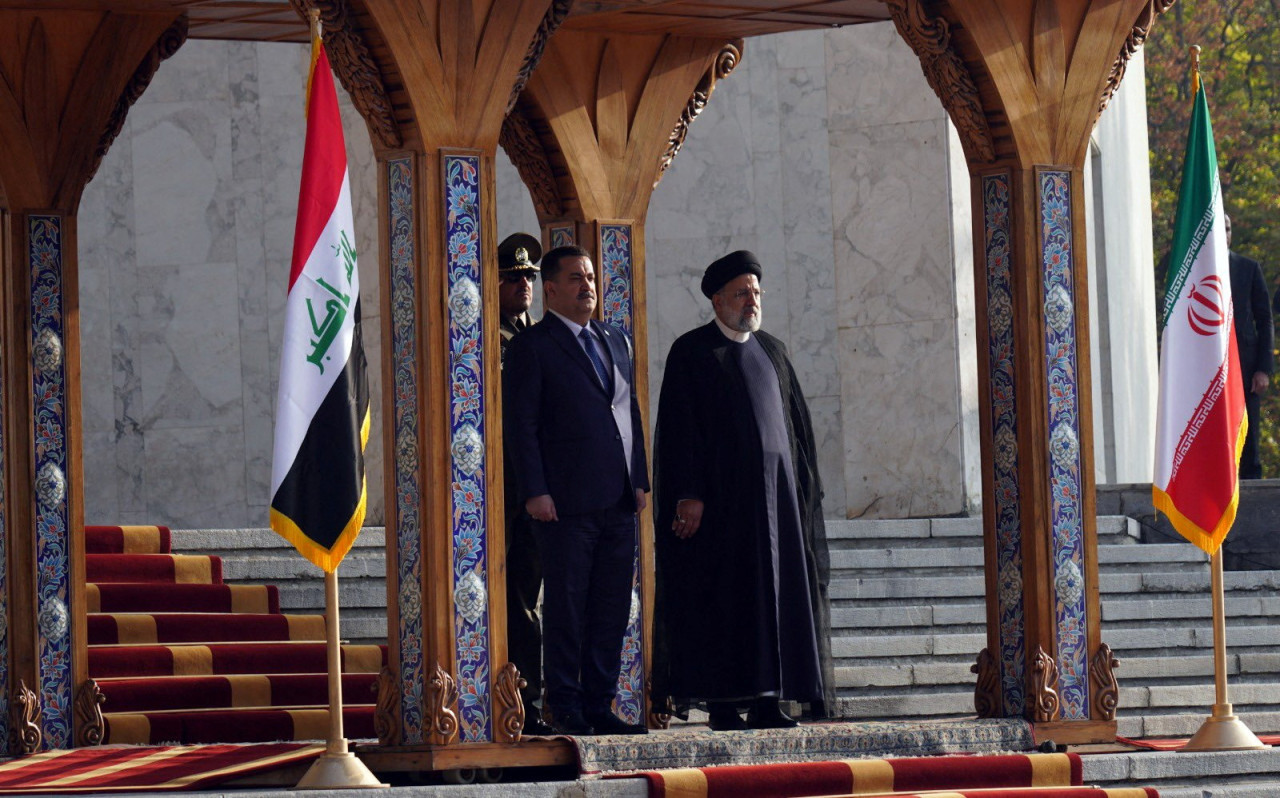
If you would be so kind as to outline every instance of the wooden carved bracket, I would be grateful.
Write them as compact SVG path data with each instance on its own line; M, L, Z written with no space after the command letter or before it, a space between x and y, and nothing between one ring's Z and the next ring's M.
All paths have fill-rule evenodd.
M668 144L659 164L658 174L653 184L655 188L681 148L687 136L689 127L706 106L719 80L728 76L741 61L744 44L743 39L737 39L724 45L696 87L668 139Z
M1165 12L1174 4L1175 0L1149 0L1136 21L1120 51L1105 85L1097 110L1098 117L1104 111L1118 87L1126 71L1128 62L1137 51L1142 48L1156 18Z
M77 747L98 746L104 742L105 726L102 709L107 699L97 682L90 678L81 687L75 699L75 713L77 721L76 742Z
M399 718L399 711L401 700L398 675L388 666L384 665L371 689L377 694L374 718L374 728L380 744L385 746L399 744L401 733Z
M561 218L564 214L563 205L546 150L541 140L521 110L517 108L508 113L501 127L499 143L512 162L529 191L539 218Z
M459 732L459 723L455 708L458 698L458 691L455 680L437 663L427 685L426 696L426 707L429 723L429 730L435 744L446 745L453 742Z
M1001 716L1003 708L1003 696L1001 690L999 669L996 660L985 647L978 655L976 663L970 667L971 673L977 674L974 699L977 716L981 718L993 718Z
M666 729L670 728L671 719L675 711L674 703L669 696L665 698L660 702L653 700L652 679L646 679L645 691L649 698L649 711L646 719L648 727L652 729Z
M41 710L38 696L26 686L25 681L19 679L16 700L12 709L12 726L14 733L18 755L29 755L40 749L42 741L42 732L39 725Z
M972 161L990 162L995 160L995 151L990 130L977 87L966 64L951 46L950 24L944 19L929 15L925 10L922 0L885 0L898 32L920 59L927 82L938 96L957 129L967 157Z
M1037 646L1033 668L1033 721L1038 722L1049 722L1055 720L1058 712L1060 701L1057 690L1058 678L1056 662L1041 647Z
M301 18L308 19L308 9L319 8L323 31L324 46L334 70L357 110L365 120L375 141L384 148L393 149L401 146L402 141L389 96L378 68L360 32L350 24L347 0L290 0L291 5Z
M106 154L124 126L130 108L141 97L153 78L160 64L175 54L186 41L189 29L189 20L185 13L180 16L164 31L137 68L116 103L95 149L85 182L92 179Z
M548 40L566 18L573 4L573 0L553 0L543 18L527 51L511 91L506 108L506 113L510 114L514 108L519 97L534 70L542 58Z
M1106 643L1100 645L1091 662L1089 668L1094 719L1110 721L1115 719L1118 707L1119 693L1118 682L1114 672L1120 663Z
M499 672L494 686L496 711L494 733L496 742L514 743L519 742L524 726L526 715L521 689L527 686L527 681L520 676L518 669L514 663L508 662Z

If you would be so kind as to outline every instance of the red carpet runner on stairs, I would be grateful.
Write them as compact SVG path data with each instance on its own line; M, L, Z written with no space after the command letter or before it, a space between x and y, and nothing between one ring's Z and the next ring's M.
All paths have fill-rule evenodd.
M86 527L86 550L89 677L96 680L104 693L105 743L171 744L251 742L324 739L329 729L324 617L281 614L276 586L224 585L220 557L172 555L170 533L166 527ZM386 659L385 646L342 646L345 733L348 738L373 737L374 682Z

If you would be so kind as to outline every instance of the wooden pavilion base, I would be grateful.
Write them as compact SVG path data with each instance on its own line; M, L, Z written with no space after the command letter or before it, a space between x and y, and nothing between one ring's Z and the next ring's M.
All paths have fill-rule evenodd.
M1101 743L1114 743L1117 733L1117 721L1096 721L1045 722L1032 724L1034 738L1037 744L1052 741L1060 746Z
M374 772L442 771L460 769L501 768L571 765L576 764L577 756L574 744L566 738L548 738L526 739L514 744L493 743L456 744L444 746L393 746L363 745L355 747L355 753Z

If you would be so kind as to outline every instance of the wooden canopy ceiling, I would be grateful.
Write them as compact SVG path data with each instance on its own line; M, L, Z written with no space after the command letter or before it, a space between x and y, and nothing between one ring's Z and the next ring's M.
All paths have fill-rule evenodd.
M832 27L890 19L884 0L580 0L575 3L564 28L605 32L647 34L670 33L687 36L731 39L799 29ZM99 10L187 10L190 22L189 37L201 39L308 42L308 29L288 0L0 0L0 7L77 8Z

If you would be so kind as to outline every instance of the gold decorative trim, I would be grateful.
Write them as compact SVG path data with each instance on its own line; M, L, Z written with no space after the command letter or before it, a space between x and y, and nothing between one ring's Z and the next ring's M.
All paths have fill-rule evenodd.
M1129 61L1136 52L1144 46L1145 41L1156 18L1170 8L1176 0L1150 0L1140 13L1119 53L1104 87L1095 118L1103 112L1109 103L1123 78Z
M539 218L561 218L564 214L563 205L544 145L527 118L517 107L504 118L498 142L512 162L529 191Z
M525 724L526 714L521 689L527 686L527 681L520 676L517 666L509 661L500 671L496 679L494 688L496 713L494 728L496 742L513 743L519 742Z
M18 755L29 755L40 749L42 741L42 733L39 723L41 715L40 703L37 694L28 688L21 678L18 683L17 695L12 711L12 722Z
M390 99L379 70L360 32L351 25L347 0L290 0L290 4L302 19L307 20L310 8L318 9L323 27L324 46L334 70L357 110L365 120L376 143L387 149L400 148L402 141Z
M1057 666L1053 658L1048 655L1041 646L1037 646L1033 667L1033 721L1038 722L1049 722L1055 720L1058 713L1060 701L1057 690L1058 682Z
M380 744L385 746L400 744L401 730L398 710L401 703L401 697L398 675L388 666L383 666L374 684L370 687L376 694L376 701L374 719L374 728Z
M505 113L510 114L514 108L520 95L544 54L546 43L568 15L574 0L553 0L545 14L530 44L510 93Z
M148 53L144 57L127 84L113 109L94 151L87 175L86 182L94 176L106 154L124 126L130 108L141 97L153 78L160 64L175 54L186 41L189 30L188 14L183 13L164 31Z
M1102 643L1092 659L1089 670L1092 696L1092 707L1094 719L1110 721L1116 718L1119 696L1119 686L1114 671L1120 664L1109 645Z
M101 707L107 700L98 683L94 679L89 679L81 685L75 700L76 730L76 747L98 746L104 742L105 724Z
M705 108L719 80L728 76L741 61L744 44L743 39L737 39L724 45L695 88L674 128L668 138L668 144L660 161L658 173L653 185L657 186L682 146L687 136L689 127Z
M984 648L979 653L975 664L970 667L970 672L977 675L974 698L976 714L981 718L990 718L1001 717L1003 710L1003 697L1001 689L999 669L997 662L988 649Z
M930 86L938 96L959 133L966 155L970 161L991 162L995 160L995 151L990 130L978 89L965 63L951 46L950 24L944 19L926 13L922 0L885 0L898 32L920 59L924 74Z
M449 745L456 737L460 728L455 708L458 697L458 691L455 681L437 662L434 671L428 681L426 693L426 708L430 726L429 730L435 744Z

